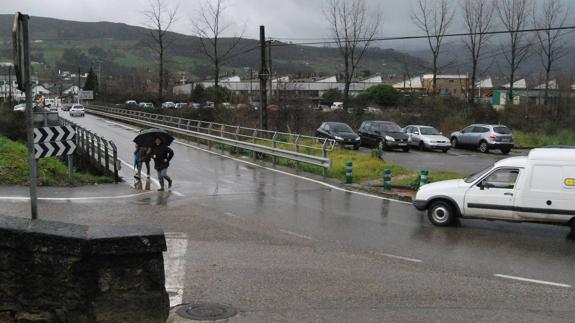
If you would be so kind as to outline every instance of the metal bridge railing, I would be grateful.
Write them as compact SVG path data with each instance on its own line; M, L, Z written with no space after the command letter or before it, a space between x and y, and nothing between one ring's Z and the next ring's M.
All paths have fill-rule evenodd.
M121 167L121 163L118 158L117 147L114 142L98 135L90 131L67 119L60 117L60 125L71 125L76 130L76 143L77 147L76 152L89 159L91 164L107 175L113 176L114 180L114 184L120 182L119 171Z
M88 113L125 121L148 127L162 127L169 131L194 138L198 143L205 142L211 150L213 143L222 144L221 149L226 145L251 151L253 156L258 152L272 157L272 163L276 163L278 157L296 161L296 169L299 162L306 163L322 167L325 175L332 163L326 154L334 149L335 141L330 139L273 131L229 125L205 121L188 119L166 115L156 114L135 110L90 105L86 107Z

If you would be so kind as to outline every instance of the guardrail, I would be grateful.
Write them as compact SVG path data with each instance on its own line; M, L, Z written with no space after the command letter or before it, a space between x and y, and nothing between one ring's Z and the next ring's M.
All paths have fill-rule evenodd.
M205 140L210 150L213 143L221 144L222 153L225 145L247 150L252 152L252 158L257 153L271 156L273 165L277 162L276 158L283 158L295 161L297 169L300 162L322 167L325 175L331 166L331 161L326 154L334 149L335 141L330 139L251 128L223 124L205 121L189 119L140 111L100 106L90 105L86 107L88 113L125 121L148 127L161 127L171 132L195 138L198 143Z
M121 163L118 158L117 147L114 142L98 135L90 131L67 119L60 117L60 125L71 125L76 130L76 143L77 147L76 152L89 159L92 165L107 175L113 176L114 180L114 184L120 182L119 171L121 167Z

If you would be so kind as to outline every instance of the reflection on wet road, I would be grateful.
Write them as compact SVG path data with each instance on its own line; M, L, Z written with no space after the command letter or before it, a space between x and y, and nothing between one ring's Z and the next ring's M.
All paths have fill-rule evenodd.
M539 225L463 220L459 227L439 228L431 226L424 215L407 204L343 191L300 178L272 171L198 150L192 144L177 142L173 146L175 157L168 173L175 179L174 189L184 196L176 196L164 193L139 198L137 203L168 206L183 200L205 205L221 214L232 214L236 217L259 221L276 226L282 230L317 239L341 242L378 253L418 260L435 267L464 271L480 275L514 275L575 285L575 243L566 239L568 228ZM120 158L126 161L132 160L133 144L131 140L136 133L134 128L91 116L75 121L98 133L103 133L117 144ZM125 167L122 171L125 178L132 180L133 173Z

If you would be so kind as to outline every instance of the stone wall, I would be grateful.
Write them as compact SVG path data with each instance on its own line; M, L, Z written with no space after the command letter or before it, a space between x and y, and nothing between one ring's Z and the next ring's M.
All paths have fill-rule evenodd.
M169 300L164 284L165 280L162 252L166 250L165 238L162 231L146 227L130 226L88 226L12 217L0 216L0 323L9 322L166 322L169 309Z

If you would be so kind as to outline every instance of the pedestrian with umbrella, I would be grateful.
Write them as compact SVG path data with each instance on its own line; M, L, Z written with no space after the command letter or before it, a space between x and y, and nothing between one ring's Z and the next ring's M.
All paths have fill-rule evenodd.
M139 135L133 140L139 147L150 147L151 151L150 155L154 160L154 167L158 174L158 178L160 185L159 191L164 191L164 180L168 181L168 188L171 188L173 181L167 174L167 170L174 155L173 151L169 146L172 142L175 139L163 129L154 128L141 131Z

